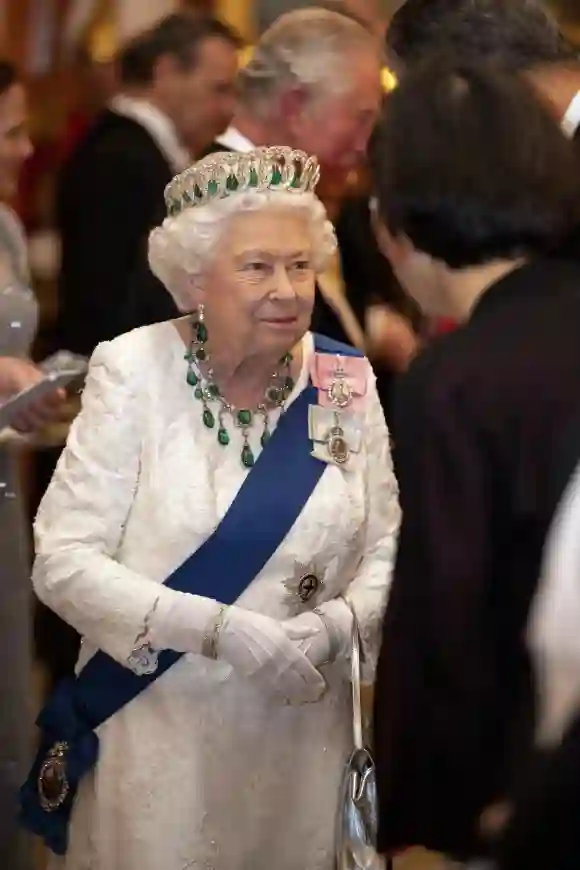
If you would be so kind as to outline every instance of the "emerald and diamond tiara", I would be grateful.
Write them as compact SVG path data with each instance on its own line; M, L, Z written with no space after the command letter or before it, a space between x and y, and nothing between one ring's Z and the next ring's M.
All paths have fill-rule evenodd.
M174 178L165 188L165 202L169 216L175 216L189 208L202 206L216 200L225 198L234 194L251 190L262 191L313 192L321 174L317 159L301 151L282 146L257 148L245 153L233 152L219 152L213 153L200 160Z

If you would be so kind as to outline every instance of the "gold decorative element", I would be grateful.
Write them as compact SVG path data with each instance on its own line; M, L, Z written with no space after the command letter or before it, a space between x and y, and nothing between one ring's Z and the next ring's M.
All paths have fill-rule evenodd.
M335 463L342 465L348 461L350 454L350 450L346 440L344 431L340 425L337 425L329 431L327 438L327 448L329 454Z
M335 370L333 374L333 379L327 391L328 397L332 404L341 409L345 408L352 402L353 394L351 387L346 377L346 373L342 363L342 358L338 355Z
M264 191L268 190L292 193L313 192L318 182L320 171L317 159L301 151L282 146L258 148L246 153L224 152L213 153L197 162L173 179L165 189L165 198L168 214L174 216L189 208L202 206L214 201L251 190Z
M64 802L69 792L70 788L66 773L66 753L69 747L66 741L55 743L48 753L46 758L41 767L37 782L40 805L45 812L55 812Z

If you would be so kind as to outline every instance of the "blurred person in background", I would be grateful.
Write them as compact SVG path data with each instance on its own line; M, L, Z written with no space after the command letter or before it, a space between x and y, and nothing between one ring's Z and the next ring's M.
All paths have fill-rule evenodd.
M550 457L575 408L580 388L580 264L553 256L561 241L580 220L580 175L574 150L528 83L521 78L467 62L434 59L404 76L393 95L372 155L378 192L377 233L400 281L429 315L453 316L461 327L424 350L398 384L391 423L395 443L403 519L376 683L375 745L380 801L380 846L383 853L418 844L461 860L493 853L497 831L507 816L510 803L529 773L533 757L534 685L524 634L550 520L546 497L550 484Z
M117 69L114 57L99 58L93 56L90 45L82 44L77 49L74 57L73 68L77 88L78 98L67 119L62 139L60 156L63 161L68 159L87 133L96 116L103 111L118 91Z
M119 58L120 91L79 144L65 166L60 181L57 206L59 228L62 239L62 262L58 288L57 345L88 356L100 341L112 338L123 331L119 321L128 282L142 246L163 202L163 190L170 179L190 162L190 149L196 146L201 150L228 124L234 108L234 80L237 69L238 39L228 27L216 19L183 13L171 15L124 47Z
M17 791L32 748L32 689L30 551L30 535L23 498L20 492L19 466L16 435L8 439L4 429L0 443L0 563L1 567L0 628L2 666L0 681L0 852L3 866L12 870L29 870L32 866L26 839L16 825L16 801ZM33 150L27 131L27 105L25 91L13 66L0 59L0 225L0 404L41 380L43 375L27 357L36 331L38 315L36 300L30 286L25 235L18 219L6 203L14 200L21 168ZM58 391L18 417L12 425L22 435L42 427L59 415L63 395Z
M232 124L207 150L249 151L255 145L283 143L316 154L322 165L322 188L331 189L336 202L336 191L344 185L349 174L364 165L368 140L374 128L382 98L381 71L383 58L380 42L345 5L329 0L319 8L301 9L282 16L261 36L247 65L239 73L239 102ZM370 354L376 369L383 406L386 410L392 375L405 369L418 348L417 330L421 322L417 307L399 287L386 260L379 251L371 227L367 197L347 196L332 216L336 226L340 251L324 275L318 276L313 325L317 332L356 346ZM143 268L134 278L127 327L156 322L174 315L169 297L149 271L143 255Z
M387 31L386 42L388 61L398 76L402 76L428 55L437 53L484 62L510 73L526 75L561 126L564 134L573 140L580 159L580 63L577 49L568 44L560 31L557 20L541 0L407 0L393 16ZM562 244L559 254L580 259L580 226Z

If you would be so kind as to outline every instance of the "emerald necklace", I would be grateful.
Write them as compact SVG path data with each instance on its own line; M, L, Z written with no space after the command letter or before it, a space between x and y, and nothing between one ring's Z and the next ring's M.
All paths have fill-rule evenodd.
M273 374L262 401L253 409L237 409L224 398L218 385L215 381L209 353L206 347L208 332L204 321L203 306L199 306L197 313L192 320L192 338L190 347L184 356L188 364L186 376L187 383L194 389L194 397L202 403L202 421L209 430L217 427L217 442L224 447L228 447L231 439L226 420L241 430L243 441L240 457L244 467L251 468L255 462L255 456L248 439L256 416L260 418L263 426L260 441L262 448L266 445L271 435L270 416L272 410L283 406L294 388L294 381L290 374L290 368L293 358L291 353L286 353L281 359L278 368ZM204 363L205 376L200 369L200 363Z

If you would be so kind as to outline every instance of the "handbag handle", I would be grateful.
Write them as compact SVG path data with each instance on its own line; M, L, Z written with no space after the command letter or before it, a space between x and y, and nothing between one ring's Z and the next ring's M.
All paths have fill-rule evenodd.
M355 749L359 750L364 748L361 690L361 642L359 624L351 604L347 601L353 617L352 627L351 676L352 701L353 721L353 741Z

